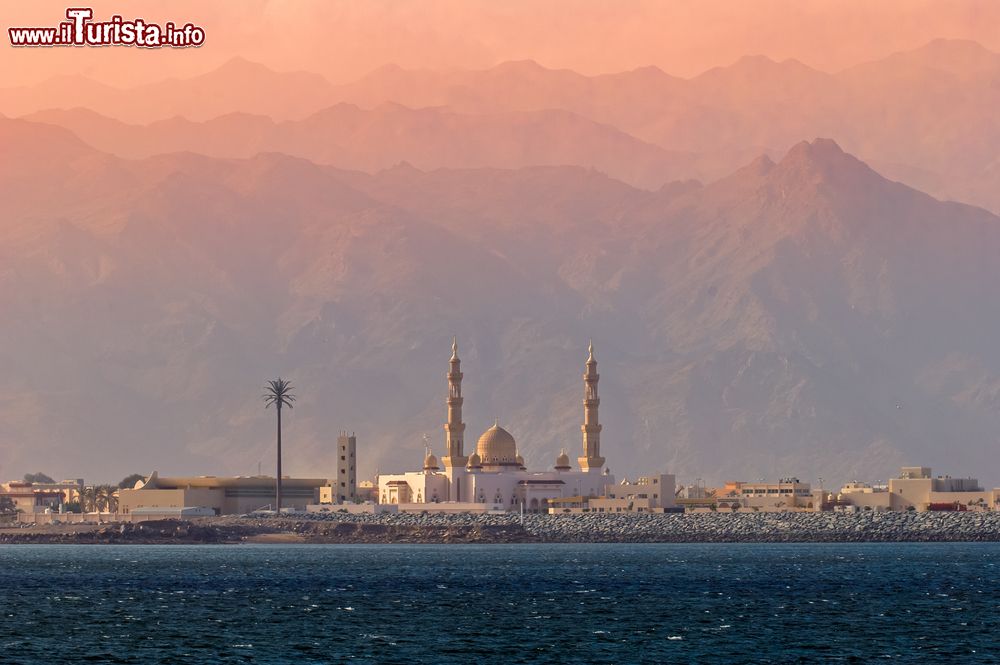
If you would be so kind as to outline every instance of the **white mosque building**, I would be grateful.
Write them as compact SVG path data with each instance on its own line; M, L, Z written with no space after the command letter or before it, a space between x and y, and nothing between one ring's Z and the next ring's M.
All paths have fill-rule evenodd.
M403 510L410 504L425 504L411 507L423 510L457 511L522 510L526 512L547 512L550 500L559 499L598 497L605 495L607 486L615 484L600 454L600 435L597 361L591 343L584 376L584 421L581 427L583 441L582 456L577 458L578 470L574 470L564 450L557 456L552 471L528 471L514 437L496 422L480 436L474 452L466 457L464 445L465 424L462 420L462 378L457 342L453 340L448 377L449 392L447 397L448 419L444 426L446 455L439 460L428 450L422 470L397 474L381 474L378 478L378 501L382 504L396 504Z

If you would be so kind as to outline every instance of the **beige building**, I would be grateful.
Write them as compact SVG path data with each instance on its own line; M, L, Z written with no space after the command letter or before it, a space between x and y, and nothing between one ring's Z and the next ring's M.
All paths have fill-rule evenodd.
M676 483L673 474L659 474L652 476L643 476L633 482L626 479L617 485L613 484L606 485L601 495L596 497L574 496L550 500L548 512L552 514L586 512L609 512L662 513L675 507Z
M357 500L362 503L366 503L370 502L374 503L378 503L378 488L376 483L370 480L369 480L359 482L356 492Z
M191 508L210 509L216 514L242 514L261 509L274 509L275 499L275 478L266 476L234 477L200 476L196 477L161 477L155 471L144 481L138 481L133 489L122 489L119 494L119 510L124 516L141 509L148 511ZM282 478L282 509L305 510L305 506L318 502L320 488L329 484L325 479Z
M792 477L780 479L777 483L757 482L740 482L732 483L734 489L742 500L742 507L755 508L767 511L786 509L791 510L819 510L819 498L813 496L813 492L809 483L802 482L797 478Z
M902 467L899 477L890 479L887 486L876 487L856 482L846 484L833 499L835 509L886 510L914 510L918 511L935 510L1000 510L1000 489L986 490L981 487L979 481L973 478L953 478L949 476L933 476L930 467Z
M597 362L591 344L585 366L581 455L577 459L578 470L573 468L565 451L558 455L551 470L528 471L512 434L496 422L479 437L475 450L470 456L465 456L464 437L466 426L462 419L462 374L457 343L453 342L448 374L447 419L445 425L445 455L439 459L428 449L421 470L392 474L380 474L378 478L378 503L399 506L400 510L482 511L493 510L548 512L551 501L568 497L599 497L614 479L604 466L605 461L600 452L601 427L598 411L599 406Z
M812 489L809 483L802 482L796 478L784 478L774 482L756 482L734 481L727 482L723 487L711 488L696 486L688 488L684 497L678 499L677 503L683 506L686 512L698 512L745 509L757 512L805 512L822 510L822 492Z
M16 512L27 514L41 513L47 510L58 510L59 505L64 504L65 496L63 491L55 489L44 489L36 488L31 482L11 481L0 486L0 498L8 498Z
M85 483L82 479L74 479L51 483L33 483L21 481L10 481L6 483L0 484L0 498L5 497L11 500L16 511L24 513L39 513L49 510L58 510L60 505L79 501Z

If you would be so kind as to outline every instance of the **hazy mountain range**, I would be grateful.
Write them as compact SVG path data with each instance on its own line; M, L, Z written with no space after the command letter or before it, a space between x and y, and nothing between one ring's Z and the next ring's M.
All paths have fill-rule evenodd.
M327 475L338 429L358 432L363 474L418 465L425 434L440 453L449 339L458 334L466 379L468 445L498 417L516 436L530 465L548 467L563 446L573 455L580 445L581 377L587 340L593 337L600 363L605 456L618 475L661 469L711 480L788 476L883 479L900 464L931 464L943 472L972 472L995 484L1000 379L998 267L1000 219L982 209L941 201L884 178L825 138L781 147L776 162L764 155L705 185L688 180L644 190L583 166L530 166L532 159L513 159L512 168L419 169L408 163L380 170L391 140L366 136L364 127L410 127L397 141L432 158L453 132L479 142L465 166L501 159L507 138L483 139L482 126L510 132L516 117L544 120L552 114L511 107L482 112L452 103L453 110L337 107L292 121L245 116L127 128L84 112L36 116L105 128L99 141L47 123L0 119L0 307L0 474L19 475L27 468L113 479L132 471L249 473L272 468L272 419L259 400L263 380L282 373L294 381L300 397L288 421L286 463L292 474ZM573 131L606 136L607 146L589 153L612 161L649 145L605 125L610 118L565 107L550 131L563 131L566 159L594 146L567 146ZM273 152L237 159L175 151L130 160L111 152L157 153L194 135L217 137L204 150L241 156L240 131L250 145L301 152L317 161ZM333 137L370 172L342 169ZM426 115L431 139L417 141L412 117ZM659 147L667 171L691 157ZM798 65L784 64L806 81L813 75ZM679 85L690 86L655 72L638 72Z
M114 126L106 120L77 112L34 116L72 128L98 148L126 156L146 155L175 145L185 150L193 141L214 156L245 156L270 149L348 168L373 171L403 160L423 168L509 167L567 164L592 167L641 187L654 188L678 178L714 181L763 153L776 157L796 141L826 135L888 176L942 198L958 200L1000 211L1000 128L995 110L1000 102L1000 56L971 41L936 40L923 47L833 73L819 71L793 60L778 62L755 55L684 80L652 67L612 75L586 76L567 70L550 70L532 61L510 62L485 70L435 72L384 67L351 84L335 85L312 73L279 73L240 58L197 78L165 81L124 91L78 77L63 77L35 86L0 90L0 112L10 117L83 107L104 116L148 128Z
M122 90L72 76L0 93L0 123L0 459L0 476L37 469L112 480L131 471L250 473L271 468L271 422L258 400L263 380L283 372L299 386L300 399L289 423L288 466L293 473L323 475L337 430L354 429L362 441L362 473L408 468L419 462L424 434L439 447L449 339L459 334L465 364L469 447L496 415L516 435L530 464L547 467L560 449L578 450L582 361L587 338L594 337L601 365L606 457L619 474L661 469L711 480L796 475L840 480L885 478L899 464L931 464L948 473L976 472L994 484L1000 357L991 342L1000 314L996 291L1000 220L982 209L937 201L875 172L936 195L1000 210L1000 132L994 111L1000 96L1000 56L970 42L942 40L834 74L754 56L685 80L651 68L593 78L524 61L477 71L411 71L389 66L344 86L305 72L279 73L240 58L202 76Z

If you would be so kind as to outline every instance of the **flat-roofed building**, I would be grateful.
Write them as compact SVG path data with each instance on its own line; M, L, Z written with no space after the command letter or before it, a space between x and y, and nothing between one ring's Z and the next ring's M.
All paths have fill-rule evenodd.
M607 485L603 496L590 499L587 504L591 512L663 512L676 506L675 497L676 481L672 473L640 477L633 482L626 478L619 484Z
M126 515L137 509L192 508L210 508L217 514L242 514L261 509L274 509L275 499L275 478L267 476L234 477L199 476L193 477L161 477L154 472L143 481L138 481L134 488L121 490L119 497L119 511ZM327 479L283 478L282 483L282 509L305 510L305 506L318 502L319 488L328 484Z
M1000 491L983 489L976 478L953 478L949 476L934 477L930 467L903 467L898 478L889 479L888 490L891 510L946 510L950 509L967 510L995 510L999 508L998 499Z
M0 486L0 498L6 498L10 500L16 512L28 514L39 513L49 510L57 510L60 505L66 502L66 495L63 489L52 487L38 487L34 483L21 481L11 481Z
M793 477L779 479L776 483L762 482L736 482L727 484L727 488L731 486L736 494L742 501L742 505L749 508L767 511L798 510L819 510L820 498L815 496L810 484Z
M916 467L902 467L897 478L891 478L886 486L872 486L856 482L846 484L836 496L833 503L838 508L853 508L861 510L914 510L918 511L935 510L1000 510L1000 489L985 490L976 478L953 478L949 476L933 477L931 467Z

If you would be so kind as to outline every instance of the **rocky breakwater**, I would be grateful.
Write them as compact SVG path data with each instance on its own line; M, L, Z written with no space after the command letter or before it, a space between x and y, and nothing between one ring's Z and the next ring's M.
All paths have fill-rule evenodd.
M515 523L493 521L450 519L432 521L416 516L395 516L391 520L337 519L303 514L290 518L247 516L236 518L218 518L210 521L220 528L248 529L250 533L242 540L261 542L294 542L342 544L441 543L505 543L538 542L539 538Z
M98 525L59 525L0 529L0 543L119 544L180 544L266 542L277 543L383 544L598 543L719 543L1000 541L1000 512L907 513L751 513L660 514L602 513L550 515L390 514L351 514L336 512L269 516L250 515L206 518L190 521L163 521Z
M332 512L300 516L303 523L338 524L334 530L315 529L336 534L339 540L331 538L329 542L540 542L567 543L744 542L751 543L814 542L911 542L1000 541L1000 512L951 512L769 513L745 512L741 513L662 514L601 513L521 516L514 514L482 515L456 514L350 514ZM373 527L384 527L397 534L397 539L372 540L369 536L350 541L353 535L378 533ZM448 534L470 533L491 534L488 538L477 540L444 537Z
M161 520L138 523L115 523L99 525L51 525L18 529L5 529L0 532L0 544L190 544L232 542L240 542L248 531L245 527L233 526L220 526L172 520Z

